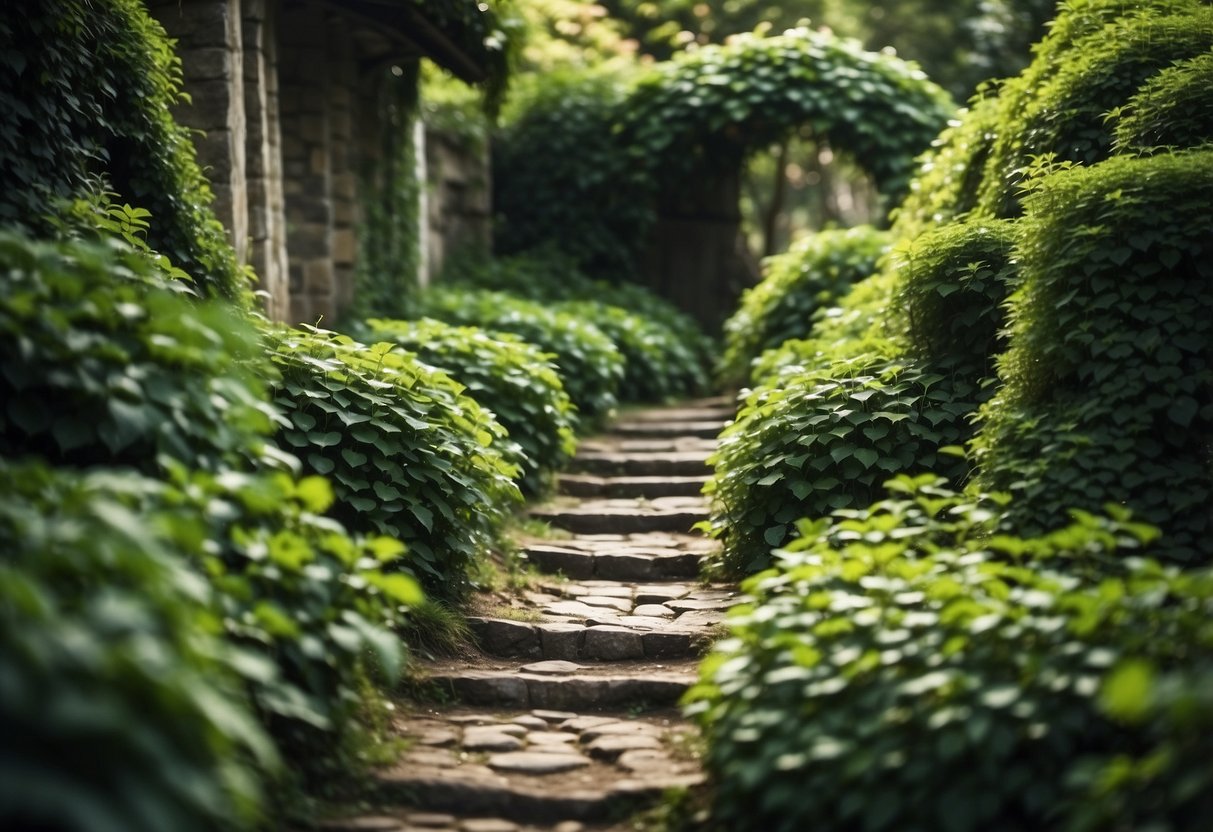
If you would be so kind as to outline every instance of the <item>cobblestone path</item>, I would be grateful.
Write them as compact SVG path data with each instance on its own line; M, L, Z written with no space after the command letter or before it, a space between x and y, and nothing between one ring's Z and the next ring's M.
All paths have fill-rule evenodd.
M378 774L376 814L329 825L328 829L391 832L571 832L631 829L627 816L657 802L666 788L696 784L703 778L693 757L693 733L674 707L695 676L699 658L734 598L733 587L700 584L698 564L713 544L690 529L707 511L699 491L708 474L705 461L724 422L734 414L730 403L717 399L626 413L606 435L583 442L570 472L560 478L560 497L530 510L556 530L550 537L520 540L529 561L546 576L536 586L470 622L482 651L480 657L430 664L424 674L450 704L412 706L396 720L396 728L409 744L398 765Z

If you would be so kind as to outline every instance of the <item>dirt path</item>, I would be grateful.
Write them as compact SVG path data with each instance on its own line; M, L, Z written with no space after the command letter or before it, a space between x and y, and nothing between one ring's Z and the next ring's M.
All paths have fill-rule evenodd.
M693 751L695 735L676 710L677 701L695 677L699 656L713 637L734 595L733 587L700 584L699 561L713 545L690 528L706 514L699 491L708 473L704 462L724 421L734 414L728 401L705 401L628 413L606 435L583 442L570 472L561 477L559 497L530 511L558 531L550 538L521 540L528 561L549 578L470 621L484 655L428 665L423 672L445 705L413 706L395 724L410 745L398 765L377 775L375 814L327 825L326 830L393 832L571 832L629 829L628 816L656 803L667 788L692 785L702 779Z

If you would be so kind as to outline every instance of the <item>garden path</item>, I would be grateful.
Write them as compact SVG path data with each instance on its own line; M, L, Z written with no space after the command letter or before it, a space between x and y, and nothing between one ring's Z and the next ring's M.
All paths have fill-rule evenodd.
M560 477L560 497L531 509L531 516L548 522L553 534L519 541L528 560L544 577L470 621L482 652L477 656L428 664L423 674L442 704L404 706L393 726L409 744L398 765L376 775L374 814L329 824L327 832L573 832L629 829L628 816L658 802L666 788L695 785L703 778L694 754L694 732L674 707L696 676L698 660L734 598L734 587L700 583L699 562L714 544L690 530L707 512L699 491L709 473L705 461L724 422L735 413L729 400L711 399L626 413L605 435L583 442L569 472Z

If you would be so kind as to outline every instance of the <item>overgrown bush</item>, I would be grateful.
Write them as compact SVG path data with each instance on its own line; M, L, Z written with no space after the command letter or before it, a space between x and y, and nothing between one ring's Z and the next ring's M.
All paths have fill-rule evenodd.
M815 317L819 310L830 307L856 283L875 273L878 260L890 245L888 234L866 225L850 229L820 231L796 244L787 252L765 260L763 281L743 293L738 308L724 324L724 350L718 375L728 383L738 384L748 380L750 363L766 350L778 347L786 340L807 338L811 333Z
M517 472L494 446L506 435L500 424L450 377L383 343L368 347L346 337L308 327L301 329L270 328L265 335L271 358L282 376L274 390L274 400L290 425L279 433L286 447L296 450L309 471L331 478L336 498L332 515L353 531L397 538L408 545L406 564L428 589L441 596L456 596L467 587L469 567L496 540L500 527L519 495L513 479Z
M192 469L218 471L230 465L245 466L264 457L264 436L270 432L275 412L267 403L264 377L272 374L249 323L218 303L198 303L182 294L180 285L160 278L147 259L114 241L103 245L38 243L10 233L0 233L0 350L5 356L0 386L0 455L30 455L70 466L122 465L155 475L160 469L159 456L175 459Z
M114 495L116 491L141 488L151 483L132 474L80 476L0 459L0 720L5 740L0 746L0 825L7 829L72 829L80 832L251 829L260 809L260 778L277 766L276 754L244 698L235 668L253 664L253 657L237 655L220 640L208 585L178 557L170 540L174 531L188 531L192 518L162 513L149 520Z
M987 163L979 205L984 216L1006 217L1019 215L1018 188L1043 164L1091 164L1111 155L1114 123L1105 116L1128 102L1146 80L1178 61L1192 58L1213 48L1213 9L1195 0L1152 0L1146 3L1126 4L1118 0L1093 0L1075 5L1062 15L1024 75L1007 83L1001 92L998 137Z
M819 368L784 374L754 390L744 402L735 421L722 432L718 448L709 461L716 471L706 490L713 503L707 530L723 544L720 564L729 575L746 575L768 566L770 550L787 542L794 533L794 521L806 515L821 515L838 508L856 508L870 504L881 492L881 485L892 473L937 470L959 485L968 470L963 458L939 450L962 443L969 435L963 417L977 409L979 392L973 383L931 371L921 363L906 358L887 360L864 354Z
M1213 142L1213 54L1206 53L1162 70L1148 80L1125 106L1116 112L1114 149L1118 152L1141 152L1192 148Z
M520 486L527 495L541 495L550 491L552 475L563 467L575 449L574 410L549 357L538 348L509 333L490 334L472 327L457 327L434 320L406 321L373 319L368 322L371 336L378 341L387 341L448 374L467 388L467 393L497 418L515 449L500 443L505 458L521 470Z
M1002 389L984 409L976 450L982 487L1010 491L1016 496L1009 516L1015 528L1030 532L1054 526L1066 505L1092 510L1108 502L1122 503L1163 531L1158 553L1185 562L1207 561L1213 553L1210 507L1213 497L1210 438L1213 434L1213 272L1210 262L1213 154L1206 150L1143 158L1118 157L1098 165L1051 175L1026 199L1020 248L1023 289L1012 299L1010 349L998 360Z
M692 346L684 343L677 333L647 316L602 302L585 300L564 302L552 306L556 311L591 322L613 342L624 358L624 372L618 390L619 400L626 402L656 402L688 397L702 393L707 385L706 373Z
M843 298L855 320L846 325L841 314L831 326L835 335L791 342L758 362L761 381L745 401L713 457L711 534L724 542L721 563L730 574L743 574L765 567L770 549L787 541L797 517L868 505L879 496L881 483L892 474L935 471L957 488L969 477L969 466L957 448L973 437L972 416L992 393L993 357L1000 344L1003 305L1016 276L1012 260L1013 229L1010 223L955 222L940 227L895 250L883 274L855 298Z
M474 290L432 290L421 297L420 309L422 313L453 324L480 327L486 330L512 333L552 355L563 384L586 428L591 427L610 413L617 403L617 391L624 374L624 358L612 341L590 322L505 293Z
M695 357L698 375L714 363L715 346L694 319L643 285L622 279L612 281L589 278L580 271L574 259L550 247L492 259L455 258L444 267L443 280L462 286L500 291L547 305L572 301L591 301L604 302L642 316L667 329L677 337L681 351L688 351Z
M729 637L719 643L687 700L709 740L706 762L715 786L713 812L718 828L733 830L1005 830L1077 827L1089 804L1084 767L1147 752L1160 721L1146 716L1136 727L1108 718L1100 701L1111 669L1144 661L1164 672L1177 670L1212 647L1213 578L1207 573L1181 575L1137 556L1153 530L1130 522L1076 513L1070 525L1043 537L1021 537L993 534L1003 500L956 496L930 475L891 481L892 497L865 509L800 524L801 537L778 557L777 568L754 577L742 586L751 601L733 612ZM1198 829L1203 821L1185 812L1208 797L1170 792L1151 805L1136 806L1136 828ZM1154 764L1183 777L1162 757Z
M175 123L170 113L179 100L182 81L181 66L163 29L137 0L115 0L100 4L86 0L48 0L34 4L7 4L0 16L0 141L0 221L42 236L55 230L50 218L76 200L103 213L109 205L130 204L150 211L153 220L146 232L147 243L192 277L203 294L235 299L249 294L224 231L210 209L211 190L198 164L187 129Z

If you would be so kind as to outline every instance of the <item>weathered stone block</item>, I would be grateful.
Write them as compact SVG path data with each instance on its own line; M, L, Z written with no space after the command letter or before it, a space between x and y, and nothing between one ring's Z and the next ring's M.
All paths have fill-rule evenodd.
M207 131L225 129L231 129L236 120L235 109L231 87L226 80L217 78L189 84L191 103L180 105L181 120L190 126Z
M644 654L643 642L640 633L618 626L599 626L586 629L584 651L586 658L607 661L614 661L643 658Z

